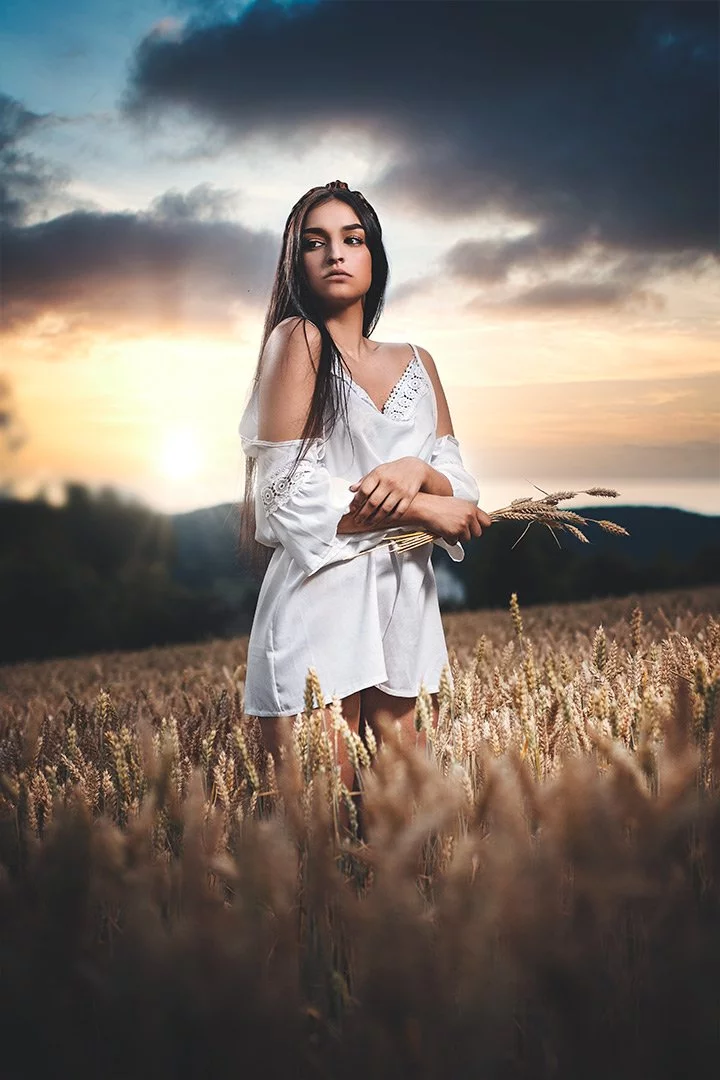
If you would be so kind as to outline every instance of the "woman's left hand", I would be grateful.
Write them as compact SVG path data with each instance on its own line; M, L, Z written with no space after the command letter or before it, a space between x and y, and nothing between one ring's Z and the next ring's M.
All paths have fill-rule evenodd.
M427 475L427 463L420 458L408 456L375 467L365 477L349 486L356 494L348 510L359 523L377 523L378 529L386 527L403 514L421 489Z

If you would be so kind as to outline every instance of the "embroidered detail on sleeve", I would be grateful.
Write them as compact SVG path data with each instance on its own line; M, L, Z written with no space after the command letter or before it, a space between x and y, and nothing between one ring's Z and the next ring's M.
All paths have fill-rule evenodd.
M260 490L261 501L266 513L270 514L283 505L304 482L307 477L313 472L315 467L312 462L302 461L291 477L289 466L283 466L272 473L262 484Z
M429 389L428 384L421 370L416 356L415 355L399 380L390 392L382 411L393 419L399 420L404 419L410 414L413 404L421 394Z

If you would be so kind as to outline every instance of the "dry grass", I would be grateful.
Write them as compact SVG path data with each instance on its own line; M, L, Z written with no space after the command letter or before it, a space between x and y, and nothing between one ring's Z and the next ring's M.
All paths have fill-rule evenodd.
M191 1077L235 1067L261 1068L264 1076L379 1076L602 1077L673 1076L699 1069L720 1046L717 1017L720 1004L720 588L521 610L514 596L509 611L445 616L453 679L444 679L438 729L429 733L427 754L389 737L382 748L353 740L367 811L369 845L340 843L335 824L340 791L333 768L332 740L349 736L336 706L334 731L325 732L310 678L305 711L295 724L293 761L278 785L253 723L241 711L246 640L7 668L0 670L0 976L3 1076ZM419 697L416 726L428 724L427 701Z

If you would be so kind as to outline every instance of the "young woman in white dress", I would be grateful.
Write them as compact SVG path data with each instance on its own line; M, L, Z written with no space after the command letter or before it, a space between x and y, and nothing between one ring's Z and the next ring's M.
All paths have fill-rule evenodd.
M363 719L381 740L383 723L396 721L414 739L415 702L422 683L431 694L436 723L439 676L448 659L431 559L432 542L401 554L376 545L389 531L427 530L455 561L465 557L460 541L479 535L493 521L478 505L478 485L464 467L439 375L430 352L409 343L380 343L369 337L382 311L388 268L378 216L361 194L338 181L310 190L296 203L287 219L257 367L239 430L247 460L238 549L265 570L249 639L244 712L259 719L266 745L279 765L279 749L303 703L308 667L316 669L327 712L334 693L340 697L346 722L357 732ZM342 740L338 740L342 781L352 791L354 775Z

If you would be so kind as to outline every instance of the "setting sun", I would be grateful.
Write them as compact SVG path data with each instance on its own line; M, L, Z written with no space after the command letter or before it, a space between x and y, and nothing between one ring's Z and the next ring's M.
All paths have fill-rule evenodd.
M170 479L183 479L195 476L200 470L202 462L202 454L199 444L199 440L195 432L188 428L180 428L167 432L162 445L159 458L159 469L162 475Z

